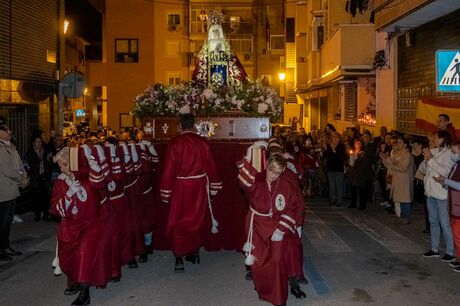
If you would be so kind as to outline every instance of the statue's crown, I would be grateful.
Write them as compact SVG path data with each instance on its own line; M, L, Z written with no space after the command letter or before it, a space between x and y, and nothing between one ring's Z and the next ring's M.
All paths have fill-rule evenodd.
M222 11L213 10L215 11L211 11L207 20L208 24L208 26L216 25L220 25L224 22L225 18L223 12L222 14Z

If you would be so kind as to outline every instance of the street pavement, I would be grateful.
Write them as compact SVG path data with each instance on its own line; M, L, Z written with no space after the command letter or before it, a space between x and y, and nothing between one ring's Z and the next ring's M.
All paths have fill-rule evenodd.
M420 255L429 249L429 234L424 234L423 208L416 204L411 224L402 226L394 215L390 215L377 205L372 205L364 211L342 207L328 207L325 198L307 199L303 242L304 246L304 270L310 284L300 286L308 295L307 299L298 300L289 294L287 305L456 305L460 302L460 273L455 273L449 265L438 258L430 259L424 258ZM255 305L269 305L259 300L251 282L244 279L245 271L243 254L229 251L213 252L201 251L201 264L195 265L186 262L184 274L173 274L174 258L170 252L156 250L147 263L140 264L138 269L123 268L121 282L108 284L106 289L91 288L91 305ZM52 273L51 263L54 256L56 223L33 222L33 214L24 214L25 223L13 225L13 246L25 253L11 262L0 262L0 305L70 305L75 297L64 296L63 292L66 286L66 276L55 277Z

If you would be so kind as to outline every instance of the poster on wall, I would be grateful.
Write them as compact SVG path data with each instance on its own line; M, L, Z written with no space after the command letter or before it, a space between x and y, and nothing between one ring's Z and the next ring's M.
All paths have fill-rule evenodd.
M440 92L460 92L460 50L438 50L436 53L436 80L437 90Z

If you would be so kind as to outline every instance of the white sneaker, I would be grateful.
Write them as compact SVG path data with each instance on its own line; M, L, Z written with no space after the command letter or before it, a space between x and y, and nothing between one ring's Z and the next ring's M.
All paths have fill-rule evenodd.
M389 202L387 201L383 201L385 202L382 202L378 205L383 206L388 206L389 204Z
M20 215L16 214L15 214L13 218L13 223L23 223L23 220Z

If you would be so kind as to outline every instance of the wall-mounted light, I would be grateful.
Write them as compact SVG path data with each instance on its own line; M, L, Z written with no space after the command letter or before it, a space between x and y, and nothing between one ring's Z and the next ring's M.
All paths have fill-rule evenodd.
M284 81L286 77L285 73L284 72L280 72L278 75L280 81Z
M200 11L199 18L202 22L207 21L208 17L205 10L203 9Z
M66 34L70 23L71 22L67 19L64 20L64 25L63 30L64 34Z

